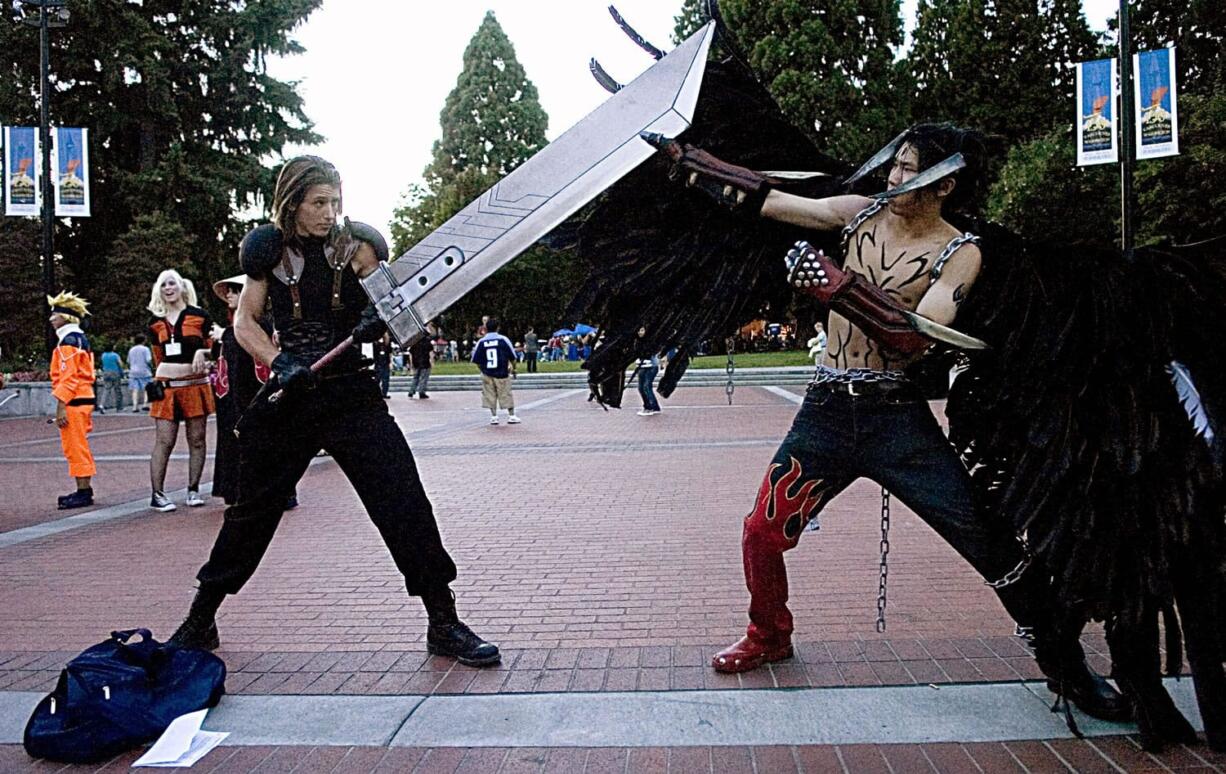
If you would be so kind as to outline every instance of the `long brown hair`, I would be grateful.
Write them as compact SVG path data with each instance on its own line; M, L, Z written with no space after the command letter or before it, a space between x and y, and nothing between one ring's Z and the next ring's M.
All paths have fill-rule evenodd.
M287 238L292 239L296 238L295 217L296 209L303 201L308 190L315 185L333 185L339 190L341 183L340 174L331 163L320 157L311 155L306 155L292 158L284 164L277 178L272 203L272 223Z

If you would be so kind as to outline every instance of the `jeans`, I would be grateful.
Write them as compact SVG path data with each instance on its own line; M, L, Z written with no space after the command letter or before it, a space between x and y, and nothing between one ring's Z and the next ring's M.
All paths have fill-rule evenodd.
M374 366L374 371L382 393L382 397L388 397L390 388L390 362L376 358Z
M366 373L324 380L316 389L282 398L290 402L275 424L239 435L239 502L227 509L208 561L196 575L202 586L230 594L237 593L255 572L274 535L287 501L313 458L321 448L328 451L349 480L382 537L412 596L451 582L456 578L456 567L442 543L433 511L405 437L389 413L375 381ZM310 557L308 561L326 561L325 557Z
M102 409L112 408L116 410L122 410L124 406L124 389L122 383L123 374L116 371L102 371L102 393L97 406Z
M414 378L409 390L409 396L416 393L419 397L426 394L431 368L417 368L414 373Z
M643 401L644 410L656 411L660 411L660 407L653 390L653 383L659 371L659 366L651 366L649 367L640 367L638 374L638 387L639 393Z
M776 452L758 492L754 508L744 521L742 546L745 577L751 595L749 636L764 642L786 642L794 627L787 605L788 585L783 553L797 545L805 526L829 501L858 478L865 477L880 483L928 524L986 579L999 579L1021 562L1023 551L1010 525L975 509L969 476L919 392L853 396L820 385L810 388L786 438ZM1024 625L1033 621L1040 591L1035 583L1007 586L1000 595L1011 615Z

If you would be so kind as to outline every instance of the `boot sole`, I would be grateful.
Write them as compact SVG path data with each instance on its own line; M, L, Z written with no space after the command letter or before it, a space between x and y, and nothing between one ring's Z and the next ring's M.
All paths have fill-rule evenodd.
M1133 708L1130 702L1126 702L1124 707L1117 710L1102 711L1097 708L1087 708L1084 703L1076 697L1061 694L1058 684L1049 678L1046 682L1046 686L1049 691L1068 700L1083 713L1099 720L1110 722L1134 722Z
M427 650L429 654L454 658L462 664L475 667L489 666L500 662L501 658L501 653L496 653L492 656L480 659L467 658L449 651L429 643L427 643Z

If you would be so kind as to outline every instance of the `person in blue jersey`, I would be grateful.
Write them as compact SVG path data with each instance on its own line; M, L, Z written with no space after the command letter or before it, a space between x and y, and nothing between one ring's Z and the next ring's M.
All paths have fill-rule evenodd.
M506 408L508 415L507 424L517 424L521 421L514 411L514 402L511 383L516 373L516 357L514 348L510 340L499 333L500 321L491 317L485 323L486 334L474 345L471 361L477 364L482 374L482 405L491 411L490 425L499 425L498 408Z

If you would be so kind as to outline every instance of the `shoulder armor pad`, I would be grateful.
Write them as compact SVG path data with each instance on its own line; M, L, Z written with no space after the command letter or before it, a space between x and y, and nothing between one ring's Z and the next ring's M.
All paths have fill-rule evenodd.
M66 335L61 342L61 346L71 346L84 351L89 351L90 348L88 340L84 334L79 332L73 332Z
M389 248L382 234L375 228L367 224L355 221L350 221L350 228L353 236L371 245L379 261L385 261L389 260Z
M282 236L279 230L271 224L264 224L250 231L244 238L240 247L240 265L245 274L261 280L263 276L280 262L282 251Z

